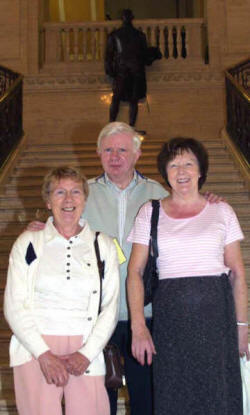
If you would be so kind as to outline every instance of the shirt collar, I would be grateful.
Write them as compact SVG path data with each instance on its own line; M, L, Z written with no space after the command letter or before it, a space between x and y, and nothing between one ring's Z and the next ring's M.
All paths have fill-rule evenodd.
M114 188L118 191L120 192L125 190L125 191L130 189L136 185L138 181L138 174L136 170L134 170L133 178L132 179L128 186L124 189L120 189L115 183L110 180L107 174L108 173L104 173L104 180L106 184Z
M53 223L53 218L51 215L47 220L46 224L45 225L45 238L46 242L49 242L56 238L61 237L63 238L63 236L58 232ZM81 217L79 221L80 226L83 228L78 235L82 240L85 240L86 236L86 233L89 233L90 229L86 221L86 220Z

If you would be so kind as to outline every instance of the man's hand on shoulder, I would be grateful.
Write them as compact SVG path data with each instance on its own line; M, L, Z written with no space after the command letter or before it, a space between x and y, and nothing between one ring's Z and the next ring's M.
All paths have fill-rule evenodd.
M34 221L30 222L27 226L26 230L33 231L39 231L44 229L45 225L45 223L38 221Z
M209 203L218 203L222 201L225 202L225 199L222 197L215 194L211 192L207 192L209 191L205 192L204 196Z

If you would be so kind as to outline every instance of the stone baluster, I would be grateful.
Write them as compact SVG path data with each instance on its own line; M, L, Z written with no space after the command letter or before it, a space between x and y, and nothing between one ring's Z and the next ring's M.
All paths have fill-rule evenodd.
M140 26L140 27L142 31L145 35L147 39L148 42L149 38L148 40L147 26L144 24Z
M105 27L102 27L102 25L99 29L99 54L100 60L103 60L105 55Z
M59 55L60 39L59 32L57 27L46 25L45 30L45 43L46 47L45 52L45 59L46 63L54 63L58 61L59 59L60 53Z
M188 53L189 58L192 58L192 60L195 60L200 63L202 62L202 21L198 19L193 19L197 21L196 24L192 24L188 25L188 34L187 39L188 49L189 55Z
M100 60L100 54L101 56L100 48L101 44L100 46L100 31L99 27L96 27L95 32L96 43L96 47L95 60L98 61Z
M78 61L79 59L80 54L79 51L79 28L78 26L74 27L73 25L72 32L72 48L71 52L72 60L74 61Z
M87 22L79 24L75 23L46 23L43 27L45 35L45 60L47 64L59 61L67 62L78 61L99 61L103 59L105 54L106 42L108 33L117 28L118 23L115 21L110 22ZM170 60L179 60L186 59L201 63L204 53L204 49L202 52L202 28L204 24L204 19L196 19L163 19L159 20L153 19L135 22L135 26L145 34L149 46L159 46L163 57Z
M190 52L189 51L189 27L190 26L186 25L184 26L183 26L181 30L182 30L182 57L185 58L189 57Z
M67 27L65 27L64 34L64 38L62 43L63 45L64 57L64 61L66 62L70 62L70 51L71 47L70 36L70 29Z
M166 48L165 41L165 35L164 31L165 29L165 25L161 24L157 27L159 27L159 47L161 52L164 58L165 52L165 46Z
M174 43L173 39L173 35L174 29L173 25L168 25L168 44L169 56L169 60L173 60L174 59L173 56Z
M86 61L87 59L87 43L88 35L88 31L86 26L84 26L83 29L82 43L82 47L83 61Z
M95 60L96 52L96 33L95 28L93 28L91 27L89 32L90 34L90 51L88 59L93 61Z
M177 54L177 58L180 59L181 57L182 46L181 39L181 25L176 25L176 44Z
M151 40L152 46L157 46L158 34L158 25L151 25Z

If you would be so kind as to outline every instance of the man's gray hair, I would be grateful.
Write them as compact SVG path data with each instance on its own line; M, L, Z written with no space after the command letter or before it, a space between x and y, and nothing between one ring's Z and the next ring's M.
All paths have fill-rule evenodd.
M123 122L112 122L108 124L100 131L97 141L97 149L100 150L101 146L102 139L105 137L111 136L115 134L121 133L130 136L132 136L134 148L136 150L140 149L141 143L141 138L139 134L134 130L134 128L127 124Z

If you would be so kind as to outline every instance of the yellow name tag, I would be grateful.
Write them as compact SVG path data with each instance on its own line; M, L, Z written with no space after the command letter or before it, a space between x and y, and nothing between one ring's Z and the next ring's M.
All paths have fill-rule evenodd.
M120 265L124 263L126 260L126 258L121 247L116 238L113 239L113 240L115 244L117 251L119 263Z

